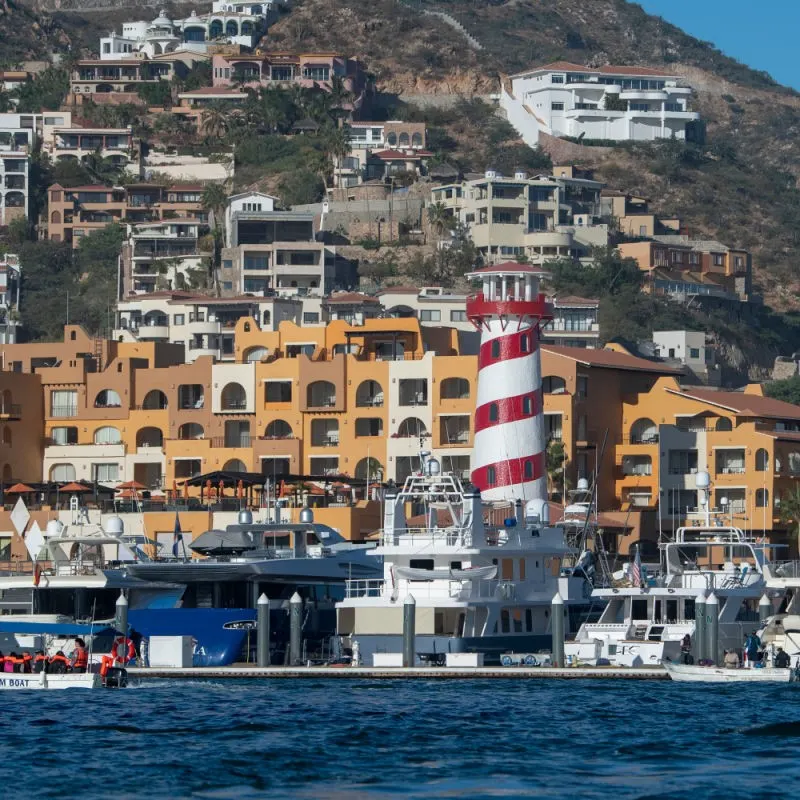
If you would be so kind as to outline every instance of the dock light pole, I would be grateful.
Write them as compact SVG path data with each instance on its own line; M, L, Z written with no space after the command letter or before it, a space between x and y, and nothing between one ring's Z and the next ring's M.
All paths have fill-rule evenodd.
M697 597L695 604L695 627L694 648L695 660L698 662L706 658L706 599L703 593Z
M773 607L770 598L764 593L760 599L758 608L759 614L759 620L764 623L773 613Z
M128 634L128 610L129 604L123 592L121 592L116 602L115 611L115 628L126 638Z
M716 665L719 660L719 601L713 591L706 601L706 645L707 657Z
M564 608L564 600L558 591L553 598L551 604L551 625L552 637L551 658L552 666L559 667L565 667L564 643L565 635Z
M270 666L270 610L269 601L265 593L262 593L258 599L257 604L257 663L258 667L266 667Z
M407 668L415 666L415 623L416 601L412 594L408 594L405 599L403 609L403 652L402 665Z
M290 657L289 662L290 666L294 666L300 663L301 659L301 635L302 621L303 601L298 592L295 592L290 599Z

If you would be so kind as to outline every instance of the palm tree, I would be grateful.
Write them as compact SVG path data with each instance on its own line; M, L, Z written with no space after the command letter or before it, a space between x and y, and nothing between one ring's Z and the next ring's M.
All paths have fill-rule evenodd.
M213 102L208 107L203 110L201 120L202 131L205 137L209 139L221 139L228 131L230 123L230 108L223 103Z
M452 230L455 224L455 220L449 210L441 201L428 206L427 212L430 225L436 231L437 235L441 240L445 231Z
M794 527L794 534L800 539L800 486L795 486L791 492L780 496L780 518L782 522Z
M213 228L218 229L223 213L228 201L228 196L225 188L222 183L208 183L203 190L201 201L203 207L213 215Z
M327 128L322 132L322 139L323 147L332 165L338 166L339 170L339 179L338 183L341 184L341 168L343 159L349 155L351 148L351 132L349 127Z
M551 440L548 444L546 450L546 469L548 481L548 496L552 496L555 492L559 492L567 487L563 485L566 464L565 453L565 449L562 442L555 440Z

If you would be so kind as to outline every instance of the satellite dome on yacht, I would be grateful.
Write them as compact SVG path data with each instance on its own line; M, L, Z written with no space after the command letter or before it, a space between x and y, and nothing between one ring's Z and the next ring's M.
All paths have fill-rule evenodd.
M117 516L110 516L106 521L104 529L105 533L112 536L121 536L124 532L124 524L121 518Z

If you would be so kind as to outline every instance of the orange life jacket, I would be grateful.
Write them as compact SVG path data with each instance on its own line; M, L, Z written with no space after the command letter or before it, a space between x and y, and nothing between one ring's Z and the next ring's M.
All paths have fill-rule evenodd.
M88 651L84 648L79 646L75 648L74 655L74 667L78 669L86 668L88 664Z

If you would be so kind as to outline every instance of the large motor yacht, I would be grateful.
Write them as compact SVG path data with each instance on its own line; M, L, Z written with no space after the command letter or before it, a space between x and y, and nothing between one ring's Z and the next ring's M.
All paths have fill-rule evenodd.
M582 568L561 569L563 561L576 555L566 544L563 529L549 525L549 506L545 499L527 502L483 504L478 490L450 473L441 474L438 460L422 452L420 470L406 479L402 488L389 484L385 496L384 524L374 556L383 558L383 578L347 580L345 600L338 604L338 630L346 646L356 647L365 664L371 664L376 653L399 653L402 648L403 605L410 594L416 602L416 651L422 660L437 660L449 653L483 653L487 662L498 661L504 652L533 653L551 648L551 603L558 592L567 608L567 627L576 630L578 620L586 610L591 587Z
M719 603L719 649L740 648L747 634L759 625L758 604L766 589L765 568L769 546L756 541L725 519L722 511L711 511L708 502L709 475L700 472L696 478L702 506L692 523L678 528L673 538L659 544L660 560L658 568L649 572L637 557L612 579L609 586L597 586L591 596L606 605L598 621L584 622L575 639L565 645L565 655L585 664L606 663L619 666L655 665L664 660L678 661L681 656L681 644L688 633L694 647L696 603L714 593Z

